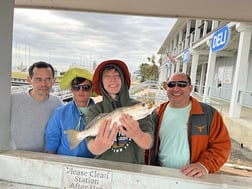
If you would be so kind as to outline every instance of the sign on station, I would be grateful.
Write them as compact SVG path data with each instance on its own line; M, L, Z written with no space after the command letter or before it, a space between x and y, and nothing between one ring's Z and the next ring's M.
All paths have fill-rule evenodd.
M230 36L230 30L228 26L225 26L215 32L212 39L211 44L211 49L214 53L215 52L219 51L223 49L227 46Z

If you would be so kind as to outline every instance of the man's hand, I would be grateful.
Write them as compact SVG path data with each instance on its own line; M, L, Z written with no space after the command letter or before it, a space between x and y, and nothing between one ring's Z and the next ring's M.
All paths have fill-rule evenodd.
M181 168L181 172L187 176L193 177L197 177L197 178L205 175L209 173L207 171L206 169L202 164L198 163L194 163L187 165Z
M118 131L118 127L116 122L114 122L110 130L111 120L112 119L107 119L109 120L104 120L101 124L101 126L95 139L89 141L88 146L89 150L95 155L99 155L103 153L110 148L113 144L116 137Z
M120 117L120 121L122 125L119 125L119 127L120 131L128 137L133 139L133 140L137 138L138 137L140 137L143 132L142 131L139 126L139 125L138 121L134 120L130 115L126 114L122 114L121 119Z
M134 141L140 148L145 149L149 149L152 143L152 136L148 133L143 132L140 127L139 122L135 120L128 114L122 114L122 115L119 120L121 123L121 125L119 125L120 132L121 132L127 136L128 137L134 140Z

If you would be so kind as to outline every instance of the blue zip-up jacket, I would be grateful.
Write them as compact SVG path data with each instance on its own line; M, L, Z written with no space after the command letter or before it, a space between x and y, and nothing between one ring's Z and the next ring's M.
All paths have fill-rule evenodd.
M66 130L73 129L75 130L78 124L80 118L81 118L80 123L80 131L84 130L85 128L84 122L85 116L85 114L81 115L76 106L73 100L67 104L59 107L55 110L48 121L47 126L45 131L46 151L47 152L54 152L58 154L72 156L74 156L92 158L93 156L89 150L88 150L85 139L74 149L70 149L66 134L63 132ZM95 104L93 99L90 99L89 106L91 106Z

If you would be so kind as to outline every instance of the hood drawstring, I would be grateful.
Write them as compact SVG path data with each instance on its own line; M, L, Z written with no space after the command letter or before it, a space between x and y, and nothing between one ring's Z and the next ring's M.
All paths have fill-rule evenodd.
M113 109L115 109L119 107L120 107L119 102L120 101L114 100L116 101L112 101L112 105ZM119 146L119 140L120 132L117 132L116 141L117 146Z
M79 113L79 118L78 123L76 127L76 130L79 131L80 131L81 120L82 122L82 119L84 123L84 120L83 119L85 112L82 112L81 110L77 105L75 101L74 102L76 107ZM87 106L86 109L89 105L89 102L88 100Z
M79 131L80 131L80 124L84 114L79 113L81 114L80 115L77 126L76 125L76 130Z

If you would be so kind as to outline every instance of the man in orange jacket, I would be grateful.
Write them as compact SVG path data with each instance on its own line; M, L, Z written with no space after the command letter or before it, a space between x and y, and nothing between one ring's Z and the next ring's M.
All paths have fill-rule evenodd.
M190 95L192 91L191 79L186 73L174 73L169 79L165 87L167 91L168 101L160 105L160 107L154 112L153 117L156 123L154 145L149 157L151 156L149 163L153 165L159 165L165 167L180 169L183 174L193 177L200 177L209 173L213 173L219 170L227 160L231 149L231 141L227 129L219 112L209 105L198 101Z

